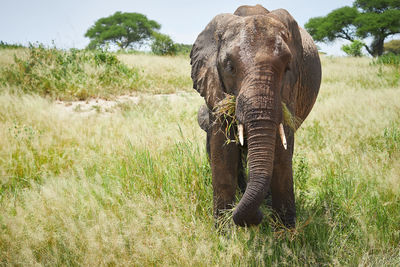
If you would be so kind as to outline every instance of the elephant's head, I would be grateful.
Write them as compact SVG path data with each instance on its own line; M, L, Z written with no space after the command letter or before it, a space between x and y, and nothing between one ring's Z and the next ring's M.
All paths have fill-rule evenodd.
M207 106L211 110L228 94L236 96L236 116L247 137L248 151L249 180L245 193L234 211L233 221L239 225L251 225L261 223L262 215L259 207L269 188L272 175L275 146L280 144L275 144L278 127L282 121L282 102L288 103L288 107L293 112L294 106L290 104L297 93L293 90L298 79L298 66L302 52L302 43L298 25L289 13L285 10L277 10L270 12L260 6L239 8L234 14L222 14L215 17L198 37L191 51L192 76L194 87L205 99Z

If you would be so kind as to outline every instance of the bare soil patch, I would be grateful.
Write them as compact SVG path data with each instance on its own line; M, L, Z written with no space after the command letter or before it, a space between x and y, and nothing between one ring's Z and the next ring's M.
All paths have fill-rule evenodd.
M181 92L179 93L171 94L145 95L138 95L134 96L130 95L123 95L119 96L112 100L100 99L93 99L82 101L56 101L55 103L59 110L66 115L78 114L82 116L89 116L95 114L110 114L120 104L126 103L133 104L138 104L142 98L147 97L154 97L155 99L162 98L168 98L169 100L173 100L179 97L190 94L185 92Z

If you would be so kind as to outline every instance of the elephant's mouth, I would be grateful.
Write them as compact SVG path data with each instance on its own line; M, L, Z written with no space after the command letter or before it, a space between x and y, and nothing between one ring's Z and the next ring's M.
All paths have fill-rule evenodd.
M242 124L238 124L237 127L238 137L239 143L242 147L244 144L244 125ZM284 130L283 124L281 122L279 125L279 132L283 147L284 147L286 151L287 148L287 144L286 137Z
M214 110L214 114L215 114L217 118L229 119L229 124L225 131L225 135L227 138L227 142L235 142L243 146L245 141L245 134L244 136L245 129L244 125L236 118L236 97L233 95L227 94L225 98L219 102ZM283 125L286 125L295 132L301 123L301 120L290 112L285 103L281 101L282 107L282 112L283 116L282 121L279 125L279 134L281 138L282 145L287 149L286 137ZM232 140L229 136L228 131L235 126L236 128L235 135Z

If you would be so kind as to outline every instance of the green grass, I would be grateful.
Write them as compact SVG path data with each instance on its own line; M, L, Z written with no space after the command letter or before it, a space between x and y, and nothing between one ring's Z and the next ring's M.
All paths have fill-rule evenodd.
M379 57L375 60L374 60L373 64L390 65L396 66L399 67L400 63L400 55L398 55L391 53L387 53Z
M35 94L15 93L15 88L2 87L0 98L0 265L49 265L96 266L100 265L177 266L400 266L400 115L399 86L386 82L392 67L371 65L369 59L333 58L323 57L323 82L319 98L309 117L297 132L294 162L297 211L297 230L289 232L273 232L268 209L263 209L267 215L259 227L238 228L230 224L221 231L215 229L212 214L212 195L211 174L205 150L205 135L197 125L196 113L203 100L195 93L161 96L138 94L140 98L138 105L128 102L117 105L109 112L97 112L85 117L80 112L67 112L49 98ZM180 57L158 57L142 55L118 55L118 59L128 66L144 70L152 93L176 91L166 77L190 79L188 59ZM125 89L114 89L122 95Z

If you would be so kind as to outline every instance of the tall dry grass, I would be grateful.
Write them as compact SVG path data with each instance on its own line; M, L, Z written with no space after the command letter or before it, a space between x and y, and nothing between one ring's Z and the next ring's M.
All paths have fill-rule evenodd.
M308 266L312 265L377 266L398 266L400 262L400 167L400 116L399 85L394 84L393 69L370 64L370 59L333 58L323 57L323 82L318 100L308 119L297 132L294 165L298 222L296 232L274 232L270 225L269 211L263 208L267 215L260 227L238 228L231 225L220 231L215 230L212 215L212 194L211 175L205 151L205 136L196 123L196 111L203 101L196 93L167 96L141 96L139 104L123 103L118 105L108 112L95 113L89 116L81 116L79 112L68 112L48 99L33 95L15 95L4 89L0 97L0 257L1 265L66 265L209 266ZM179 73L183 74L188 67L188 60L180 58L161 58L150 56L124 55L120 59L128 64L144 64L140 67L159 77L163 75L163 66L170 67L164 74ZM168 87L167 79L160 83Z
M143 91L158 94L173 93L183 91L192 92L192 82L190 76L190 65L188 56L177 56L173 57L167 56L145 55L140 55L122 54L117 57L127 65L142 70L139 74L142 78L140 81L140 87Z

